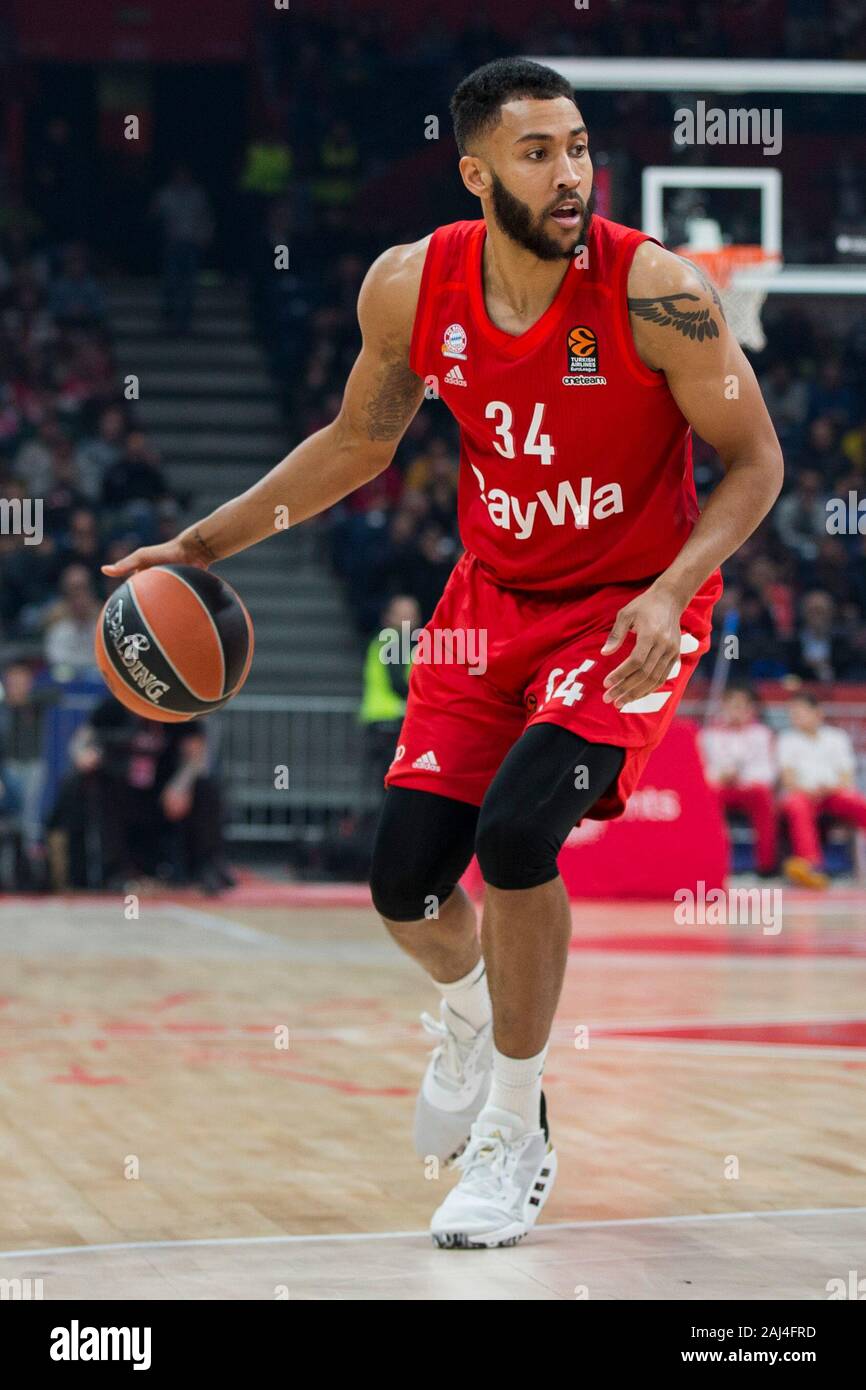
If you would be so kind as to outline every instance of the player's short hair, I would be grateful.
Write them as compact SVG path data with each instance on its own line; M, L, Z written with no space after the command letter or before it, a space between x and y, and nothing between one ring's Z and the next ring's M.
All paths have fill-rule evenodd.
M575 102L574 90L568 80L551 68L531 60L520 58L503 58L488 63L476 69L459 84L451 99L450 106L456 142L461 155L466 154L469 146L477 137L495 128L500 118L500 109L507 101L518 98L553 99L564 96Z

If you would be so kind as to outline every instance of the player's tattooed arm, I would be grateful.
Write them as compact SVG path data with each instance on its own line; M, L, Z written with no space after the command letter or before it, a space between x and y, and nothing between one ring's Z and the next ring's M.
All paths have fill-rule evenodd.
M663 374L671 394L696 433L717 452L725 475L710 497L688 541L661 581L661 587L686 604L704 580L743 543L765 516L780 490L783 473L782 453L751 365L731 329L718 311L713 291L689 262L652 243L643 243L635 254L628 281L628 299L666 303L673 299L679 309L688 295L694 311L704 310L716 324L716 333L693 336L654 319L631 314L636 351L648 367Z
M619 613L605 651L616 651L630 631L638 638L628 654L605 678L605 699L619 707L658 688L679 649L681 613L699 588L760 524L780 491L783 469L780 447L750 364L720 312L713 290L702 280L696 267L649 241L638 248L628 275L628 297L636 351L647 367L661 374L683 415L702 439L716 450L725 474L710 496L682 549L665 571Z
M718 322L712 310L701 305L698 296L685 292L678 294L646 298L628 298L629 312L662 327L671 327L686 337L699 342L719 336Z
M704 288L711 296L721 318L726 322L722 304L717 288L702 267L685 257L677 255L677 259L696 273Z
M189 534L190 548L194 548L197 558L201 561L208 564L215 562L219 557L203 535L199 526L195 526Z
M423 385L408 365L408 347L397 338L383 344L361 407L366 435L371 441L391 441L399 439L416 412L423 395Z
M629 275L627 300L636 347L644 362L653 369L663 369L666 355L666 339L674 337L698 344L705 344L718 340L725 329L726 321L718 291L701 268L686 259L646 241L636 251Z
M662 292L665 287L661 286L659 292L644 296L628 295L628 311L639 319L674 331L693 341L700 343L719 337L720 325L726 322L722 304L717 289L702 269L684 257L676 256L675 260L686 268L689 280L699 282ZM667 277L675 286L678 274L674 270Z
M423 381L409 368L410 341L427 243L423 241L412 246L392 248L375 262L364 281L358 301L358 317L364 343L346 385L341 411L333 426L341 446L390 457L424 397Z

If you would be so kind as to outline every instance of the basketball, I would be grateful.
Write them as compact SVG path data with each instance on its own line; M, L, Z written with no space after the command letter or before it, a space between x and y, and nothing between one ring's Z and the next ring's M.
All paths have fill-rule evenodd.
M253 628L248 611L235 591L216 575L191 565L158 566L135 574L115 590L104 604L96 630L95 649L97 663L111 691L126 708L143 717L164 722L183 722L222 707L243 686L249 671L254 647Z

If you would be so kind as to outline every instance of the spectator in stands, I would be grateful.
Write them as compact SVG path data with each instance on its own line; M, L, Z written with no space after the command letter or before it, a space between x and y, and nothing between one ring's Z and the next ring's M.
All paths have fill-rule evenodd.
M8 766L5 757L5 751L2 739L0 739L0 818L4 818L17 816L21 810L23 789L20 780Z
M33 670L25 661L11 661L0 674L0 743L7 758L17 762L32 761L40 756L42 746L41 737L40 703L35 694Z
M398 595L390 601L381 616L381 630L373 636L368 646L364 665L363 694L359 717L365 728L367 761L373 785L382 790L384 776L393 759L396 742L405 709L411 662L394 661L394 648L399 645L401 656L403 647L409 647L414 634L419 627L421 614L417 600L407 595Z
M77 470L81 488L90 500L97 501L101 494L104 476L112 466L122 458L127 427L125 413L122 407L115 403L105 407L100 413L95 435L85 437L79 445L76 455Z
M840 451L853 469L859 482L854 486L862 486L862 482L866 474L866 407L861 406L860 410L857 414L857 422L843 434L840 445Z
M848 642L844 634L839 631L836 618L836 606L832 597L822 590L812 590L803 597L800 610L801 620L796 635L788 645L787 662L789 672L809 681L831 682L845 674L851 656Z
M805 382L795 377L788 363L778 359L760 379L760 385L763 396L784 452L800 447L809 410L809 393Z
M725 692L718 721L701 730L699 741L708 782L716 789L723 812L739 811L751 822L755 833L755 868L761 875L769 875L775 870L777 859L777 818L774 793L777 771L774 734L760 719L757 700L751 689L731 687Z
M81 507L71 513L65 539L61 545L61 558L64 565L78 564L84 566L90 575L96 595L102 594L104 577L101 572L103 548L96 513L89 508Z
M860 682L866 681L866 622L864 622L864 602L850 602L843 605L842 612L844 630L849 647L849 660L846 664L845 679ZM866 583L866 555L864 555L864 579Z
M86 507L87 500L79 487L73 445L65 432L56 442L51 453L51 477L44 495L44 526L47 533L60 538L66 533L72 514L77 508Z
M260 214L266 198L281 197L287 193L290 187L294 162L292 149L275 120L266 120L258 131L250 138L245 151L239 187L245 194L250 195L256 200L249 215Z
M350 123L341 117L332 120L318 147L318 169L314 178L312 188L313 198L318 205L348 204L352 199L356 190L360 155Z
M819 368L817 380L812 383L809 392L809 419L823 418L837 431L847 431L857 414L856 394L845 379L841 360L837 357L828 357Z
M366 634L382 621L382 610L388 596L402 591L410 556L414 555L416 543L416 518L410 510L399 505L387 518L387 524L375 537L374 543L363 557L363 571L359 573L358 582L352 583L350 563L346 572L350 583L349 596L362 629ZM344 563L351 558L345 554L342 558Z
M820 539L827 534L827 519L826 500L820 474L813 469L805 468L798 475L793 489L778 501L773 513L776 531L783 544L795 551L802 560L811 561L816 558Z
M48 611L56 600L57 583L62 569L62 563L56 541L46 533L38 546L21 543L4 561L0 575L0 610L4 632L7 637L32 637L42 628Z
M739 660L749 679L775 678L786 673L785 646L780 639L771 610L760 594L750 589L744 589L738 604L738 624L736 630Z
M131 713L112 697L107 697L75 734L70 749L72 769L61 785L48 825L54 839L52 851L56 879L66 861L69 880L74 887L124 886L131 877L175 883L194 881L211 894L235 883L224 858L220 785L207 768L206 730L144 719Z
M830 417L822 415L813 420L809 427L807 441L802 453L802 466L819 474L825 491L829 491L836 477L846 469L847 460L838 447L838 433L836 425Z
M846 546L841 537L833 535L826 535L818 542L818 552L814 563L807 567L803 577L808 579L810 586L823 591L831 596L836 603L840 604L852 598L854 594L854 579Z
M61 275L51 284L49 295L49 307L58 323L73 325L98 323L104 318L106 308L104 296L96 279L89 270L87 252L82 244L76 243L68 246L63 255Z
M45 639L45 660L59 679L68 679L73 673L95 669L94 640L97 620L101 606L94 589L93 578L84 564L71 564L62 572L60 580L61 599L49 619Z
M213 235L213 218L209 199L203 187L194 180L190 166L180 161L167 184L157 193L152 206L153 215L161 222L164 248L164 314L168 331L182 335L188 333L191 325L200 260Z
M72 234L81 235L86 224L88 183L86 173L87 165L80 146L76 144L70 123L64 116L54 115L47 121L37 146L32 174L34 196L37 208L51 237L58 238Z
M17 270L8 297L2 320L3 328L21 353L37 352L56 341L58 333L57 326L47 308L45 289L29 266L22 266Z
M67 437L53 412L39 424L35 435L22 443L15 456L14 463L14 472L21 482L28 497L44 499L54 475L53 465L55 450L62 445Z
M169 491L156 451L152 449L142 431L132 430L127 437L121 458L109 467L103 478L101 503L110 514L112 523L130 527L138 533L147 536L149 544L155 539L157 532L157 504L168 495Z
M409 556L405 575L407 591L416 597L420 605L422 622L428 622L442 594L445 584L457 557L457 545L452 536L443 531L442 527L434 522L423 524L418 537L417 550Z
M13 662L7 665L0 677L0 816L12 821L14 828L14 842L24 854L17 852L13 855L12 875L16 887L23 889L34 886L28 870L30 863L23 822L29 803L35 801L33 793L38 785L38 765L42 750L42 720L38 703L33 697L33 673L25 663Z
M788 640L793 636L795 621L795 599L793 585L781 571L781 565L766 555L759 555L747 565L746 577L749 588L757 592L769 612L776 632L781 639Z
M809 887L825 887L828 879L821 871L822 855L818 831L818 816L826 814L866 830L866 797L854 785L856 763L850 737L842 730L825 723L820 703L812 694L803 692L789 702L790 727L778 737L777 753L781 774L780 810L787 820L793 856L785 865L785 872L793 881Z

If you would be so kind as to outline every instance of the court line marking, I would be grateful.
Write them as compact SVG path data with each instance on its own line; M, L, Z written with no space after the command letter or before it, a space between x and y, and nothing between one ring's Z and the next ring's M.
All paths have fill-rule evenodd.
M280 938L247 925L170 899L159 907L165 919L159 925L169 929L172 922L178 921L183 925L200 928L231 939L247 942L263 942L273 946L282 944ZM60 921L68 917L75 919L83 918L89 923L93 923L93 914L87 905L77 901L67 903L54 899L44 905L62 917ZM105 919L97 921L96 926L112 926L112 920L107 913ZM116 907L103 899L100 904L115 913ZM141 902L144 907L153 907L153 901L142 897Z
M0 1251L0 1260L139 1250L172 1249L208 1247L261 1246L286 1244L353 1243L361 1241L402 1240L429 1236L429 1229L415 1231L395 1232L371 1232L195 1239L128 1242L60 1247L29 1250ZM567 1222L543 1223L536 1228L539 1232L561 1230L586 1230L654 1225L671 1225L699 1222L748 1220L755 1219L844 1215L866 1215L866 1206L858 1207L810 1208L737 1212L701 1213L639 1218L620 1218Z
M705 951L699 948L668 950L613 949L608 951L594 947L590 950L584 950L571 944L566 969L577 970L588 964L602 963L613 967L621 962L624 968L633 970L636 963L645 969L655 968L663 970L668 962L695 963L706 969L731 968L734 964L737 970L753 970L772 967L776 969L789 968L823 970L863 968L866 963L866 950L843 952L767 951L744 952L732 951Z
M235 940L265 942L273 946L277 939L267 933L234 921L181 904L171 904L168 909L168 915L184 924L195 926Z

